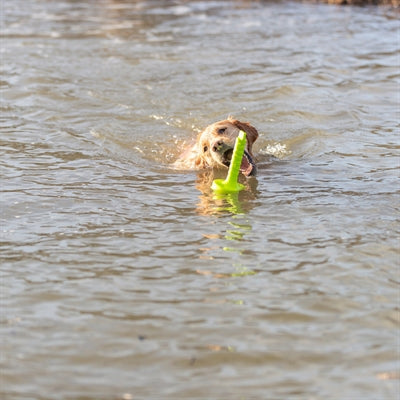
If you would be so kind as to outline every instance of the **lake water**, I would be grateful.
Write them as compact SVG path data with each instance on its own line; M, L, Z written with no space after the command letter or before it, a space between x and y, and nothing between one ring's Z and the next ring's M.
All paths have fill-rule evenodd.
M17 0L3 2L1 25L1 260L1 393L3 399L311 399L396 399L400 392L399 329L400 290L399 217L400 24L397 12L384 8L342 7L291 2L207 1L68 1ZM238 196L214 198L204 173L174 170L171 164L202 128L229 115L252 123L261 133L255 147L259 162L259 173Z

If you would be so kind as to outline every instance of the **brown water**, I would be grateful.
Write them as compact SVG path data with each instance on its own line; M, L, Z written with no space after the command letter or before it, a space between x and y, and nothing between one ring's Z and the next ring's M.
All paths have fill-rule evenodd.
M394 399L399 397L399 194L400 26L398 15L384 8L354 8L281 2L213 1L65 1L16 0L2 2L1 41L1 296L1 395L5 399ZM237 198L214 199L203 174L175 171L170 164L198 130L231 114L258 127L259 174Z

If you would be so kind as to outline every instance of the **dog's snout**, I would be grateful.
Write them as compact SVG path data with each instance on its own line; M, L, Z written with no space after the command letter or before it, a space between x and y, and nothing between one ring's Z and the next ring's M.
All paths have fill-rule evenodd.
M219 151L223 148L224 144L223 141L218 141L214 143L213 148L212 148L214 152L218 152Z

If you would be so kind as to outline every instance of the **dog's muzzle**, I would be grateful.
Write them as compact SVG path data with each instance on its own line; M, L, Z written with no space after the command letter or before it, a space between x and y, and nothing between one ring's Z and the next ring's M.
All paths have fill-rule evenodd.
M253 159L247 151L245 149L244 154L241 162L240 171L247 177L256 175L257 168ZM227 148L222 154L222 163L229 168L233 153L233 148Z

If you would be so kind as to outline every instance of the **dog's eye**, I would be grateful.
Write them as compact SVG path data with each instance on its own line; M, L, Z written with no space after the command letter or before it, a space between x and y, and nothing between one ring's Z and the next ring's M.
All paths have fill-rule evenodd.
M208 147L206 146L205 147L204 145L203 150L205 153L208 149Z
M218 129L217 133L219 134L223 134L226 130L226 128L221 128L219 129Z

